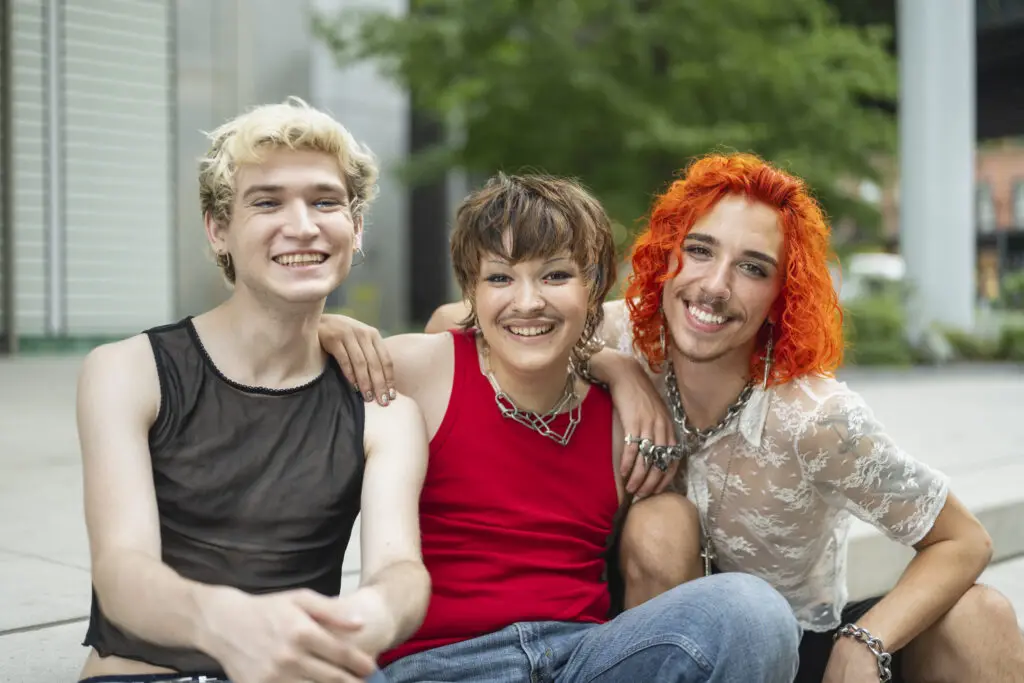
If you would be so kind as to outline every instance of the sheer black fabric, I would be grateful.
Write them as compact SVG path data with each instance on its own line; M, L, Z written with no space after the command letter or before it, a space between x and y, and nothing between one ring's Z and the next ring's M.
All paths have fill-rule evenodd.
M283 390L241 386L222 376L207 355L189 318L178 323L148 330L161 384L161 407L149 436L164 562L184 577L207 584L229 585L254 594L306 587L326 595L339 594L343 557L359 508L364 465L363 436L365 404L331 358L323 374L304 386ZM155 646L125 633L106 618L94 592L89 626L84 644L95 648L102 656L116 655L190 673L220 673L218 664L201 652Z

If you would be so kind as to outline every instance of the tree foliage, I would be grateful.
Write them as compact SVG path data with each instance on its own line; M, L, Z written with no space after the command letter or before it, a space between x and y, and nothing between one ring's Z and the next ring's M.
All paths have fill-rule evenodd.
M896 99L896 65L887 48L890 27L845 24L827 0L419 0L407 16L351 8L317 21L317 32L344 65L371 59L408 92L419 109L451 125L449 139L412 157L406 171L412 183L435 178L454 167L476 174L527 169L578 177L599 196L615 219L630 225L646 211L652 195L664 187L694 156L713 151L753 151L806 178L833 218L850 217L865 225L875 222L878 214L850 191L862 179L879 179L878 162L893 154L896 128L892 113L876 105Z

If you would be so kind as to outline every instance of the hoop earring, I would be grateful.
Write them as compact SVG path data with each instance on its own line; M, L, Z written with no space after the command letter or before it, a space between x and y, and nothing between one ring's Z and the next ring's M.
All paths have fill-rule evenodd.
M762 385L762 389L766 390L773 362L774 340L774 324L768 323L768 337L766 345L765 355L761 357L764 362L764 371Z
M352 267L356 267L361 265L366 261L366 256L361 247L357 247L353 252L353 256ZM362 257L360 261L356 262L355 259L355 253Z

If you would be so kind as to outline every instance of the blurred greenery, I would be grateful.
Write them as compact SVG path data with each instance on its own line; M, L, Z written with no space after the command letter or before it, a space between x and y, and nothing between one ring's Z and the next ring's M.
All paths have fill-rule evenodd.
M1004 275L1000 283L1000 306L1012 310L1024 310L1024 270L1018 270L1011 273Z
M694 156L714 151L753 151L805 178L833 219L851 218L860 226L878 226L878 210L855 195L860 180L882 181L879 161L892 157L896 137L891 105L897 94L897 68L891 51L891 25L864 20L840 21L836 0L488 0L417 0L408 16L348 7L336 16L318 16L314 30L345 66L373 59L395 83L407 89L418 110L448 124L449 139L412 157L402 172L411 185L436 179L453 167L477 176L496 172L540 171L579 178L598 195L620 227L619 239L646 211L653 194L663 188Z
M910 365L914 360L914 355L906 337L906 322L904 304L899 297L887 294L863 297L847 303L844 308L844 333L846 344L845 363L851 365L884 365L903 366Z

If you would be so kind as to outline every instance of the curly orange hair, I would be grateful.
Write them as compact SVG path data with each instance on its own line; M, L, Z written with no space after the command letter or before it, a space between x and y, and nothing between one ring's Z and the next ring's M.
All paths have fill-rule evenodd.
M682 179L674 181L666 191L656 198L645 230L635 240L632 251L632 273L629 277L625 297L634 333L634 346L657 372L666 358L662 343L664 324L661 302L664 283L677 275L682 267L682 243L692 226L727 194L743 195L777 209L785 244L785 270L780 294L772 308L775 315L772 375L768 384L779 384L810 373L832 374L841 362L843 353L842 312L828 266L832 253L829 246L830 232L825 216L802 180L786 173L752 154L713 155L702 157L690 165ZM751 377L759 377L764 373L763 351L753 353L750 365ZM670 273L671 256L675 255L678 266ZM757 341L759 349L768 342L765 336Z

